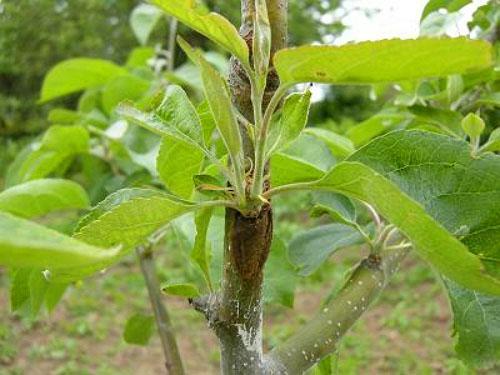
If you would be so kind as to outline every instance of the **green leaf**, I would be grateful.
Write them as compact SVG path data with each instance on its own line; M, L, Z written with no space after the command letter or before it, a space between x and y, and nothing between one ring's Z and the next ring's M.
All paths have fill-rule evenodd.
M316 227L298 234L290 241L288 253L291 261L295 266L299 268L299 275L304 276L309 276L321 266L332 254L341 249L350 246L357 245L363 242L363 239L357 230L347 225L335 223Z
M29 282L32 269L28 268L21 268L13 272L13 277L11 278L10 295L10 302L12 311L17 311L21 309L30 299L30 295Z
M393 82L459 74L488 67L492 64L491 47L487 42L470 40L463 38L448 39L386 40L345 45L340 47L334 46L306 46L281 50L276 53L274 59L274 64L281 80L285 85L307 82L316 82L338 84L369 84L383 82Z
M379 213L401 230L411 241L419 254L445 276L464 286L483 293L500 295L500 281L494 277L500 277L497 264L500 257L499 219L500 195L498 189L500 178L500 166L499 157L489 154L482 158L471 158L468 146L465 142L427 132L412 131L391 133L374 141L334 168L321 180L313 185L317 188L332 190L366 202L375 207ZM461 243L453 234L461 235Z
M353 127L348 130L346 135L356 147L362 146L370 141L377 136L382 134L390 130L408 125L412 118L408 113L399 111L392 109L388 109L380 112Z
M130 20L129 18L130 25L134 34L141 45L146 45L151 33L160 19L161 19L162 13L157 7L146 4L140 4L134 8L130 15Z
M243 64L248 65L249 55L248 48L245 42L240 36L236 29L227 19L216 13L209 13L194 1L190 0L152 0L151 3L157 6L168 14L176 18L181 22L223 47L237 57Z
M356 213L355 206L349 198L339 194L327 192L316 192L313 194L314 200L314 205L310 215L313 217L318 217L324 214L328 214L333 221L358 228L356 221Z
M171 136L164 136L161 145L159 153L156 161L158 174L163 182L170 192L179 196L187 199L191 198L194 188L194 184L193 177L201 172L204 159L204 154L198 147L182 140Z
M242 170L243 163L242 158L242 141L237 120L235 115L226 81L222 77L219 72L215 69L200 55L199 61L204 88L205 96L210 108L218 130L231 158L231 162L236 170ZM237 178L242 178L242 176L237 176Z
M331 152L334 156L342 159L352 154L355 150L353 143L350 139L331 131L325 129L319 128L306 128L304 131L305 134L311 135L319 139L325 143Z
M29 284L30 304L30 314L32 318L35 318L38 314L45 300L47 289L48 291L49 283L45 278L41 270L36 269L31 272L28 284Z
M472 138L472 137L476 138L480 136L484 130L485 126L484 120L483 120L477 115L473 113L469 113L462 121L461 125L464 131L468 136Z
M6 178L6 186L8 187L28 181L45 177L56 171L63 172L61 165L73 158L76 154L87 152L89 148L90 138L87 130L80 126L55 126L50 127L43 136L40 142L36 142L29 145L17 156L15 160L9 167Z
M150 339L154 332L155 321L153 316L149 315L139 314L135 314L128 319L124 330L123 337L124 341L130 344L138 345L143 346L147 345Z
M491 133L487 143L486 144L482 146L481 150L484 151L500 151L500 128L497 128Z
M459 10L466 5L472 2L472 0L429 0L424 9L421 17L421 21L425 19L430 13L437 11L441 9L445 9L449 12L454 12Z
M470 365L483 367L489 364L492 364L500 358L500 298L484 295L468 289L465 289L445 278L445 285L448 290L454 317L454 330L458 337L456 350L460 358Z
M162 291L167 294L172 295L190 298L195 298L200 296L200 293L198 289L195 285L191 284L171 284L163 286L162 287Z
M97 212L91 214L93 218L85 220L86 224L75 233L74 237L94 245L106 247L120 245L124 252L144 242L151 235L168 224L172 220L198 207L194 204L180 199L162 192L150 189L125 189L114 193L112 198L107 199L105 204L97 206Z
M155 112L161 120L170 127L185 135L199 144L203 145L203 134L199 117L195 108L182 88L176 85L169 85L166 90L164 98Z
M212 281L210 271L210 267L211 253L210 244L207 240L207 234L209 226L213 213L213 208L207 208L196 212L195 217L196 234L193 249L191 253L191 259L199 266L203 273L209 289L212 290Z
M60 62L50 70L45 77L42 87L40 102L45 102L64 95L103 85L119 75L127 74L125 69L111 62L106 60L86 58L76 58Z
M409 112L415 116L415 121L434 126L438 128L447 134L455 137L462 138L464 134L461 127L461 122L463 117L459 112L436 108L416 105L408 108Z
M0 264L9 267L33 267L52 270L74 267L82 267L100 263L115 257L119 249L105 249L92 246L35 223L4 213L0 213Z
M103 109L109 114L111 114L116 106L121 102L125 100L138 101L148 90L151 84L147 80L128 74L130 75L123 75L116 77L105 84L102 91L102 101Z
M14 215L29 218L43 215L57 210L68 209L84 209L89 207L89 199L84 189L79 185L72 181L60 179L41 179L24 183L10 188L0 193L0 211L8 212Z
M288 145L298 137L306 125L308 119L311 96L311 91L307 90L304 94L294 93L287 97L284 103L281 116L278 122L271 127L269 135L268 148L267 154L269 155Z
M321 178L325 172L312 164L293 156L281 153L276 153L271 158L271 185L274 187L295 183L305 182Z
M294 294L296 282L295 273L295 269L288 259L286 246L280 238L276 236L274 236L271 247L270 254L266 263L264 273L264 283L263 290L264 300L268 303L273 303L280 304L286 307L293 308L294 300Z
M265 0L256 0L255 3L253 49L253 59L254 69L258 76L258 77L262 79L262 88L264 88L267 76L267 73L269 66L271 50L271 28L268 16L267 5Z

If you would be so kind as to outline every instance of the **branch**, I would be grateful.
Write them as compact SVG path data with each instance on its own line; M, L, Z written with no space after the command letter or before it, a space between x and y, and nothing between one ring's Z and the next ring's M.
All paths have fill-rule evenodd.
M136 250L145 282L147 287L151 305L153 310L159 335L161 340L163 350L165 359L165 365L167 369L167 373L173 375L183 375L184 371L174 332L172 326L170 318L167 310L161 299L159 282L156 273L152 251L150 247L138 246Z
M385 251L379 256L372 255L362 261L354 270L336 297L328 304L309 322L285 342L274 349L266 358L265 368L273 373L284 374L301 374L325 357L335 352L341 338L379 296L407 253L409 249L400 249L396 251Z

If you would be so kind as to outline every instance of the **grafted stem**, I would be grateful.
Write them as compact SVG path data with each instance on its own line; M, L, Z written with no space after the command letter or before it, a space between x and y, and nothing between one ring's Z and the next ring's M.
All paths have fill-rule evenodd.
M281 345L274 349L266 358L265 367L268 374L285 374L290 375L301 374L326 356L336 351L340 340L349 329L378 297L385 287L407 253L410 249L400 249L389 251L384 251L378 256L371 255L358 264L336 297L328 304L312 319Z

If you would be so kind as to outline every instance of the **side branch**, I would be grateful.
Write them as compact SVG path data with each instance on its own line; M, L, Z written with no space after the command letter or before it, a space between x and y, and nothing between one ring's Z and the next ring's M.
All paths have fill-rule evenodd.
M154 314L158 331L162 345L165 359L165 364L168 374L175 375L180 375L184 374L183 366L169 314L161 299L159 282L156 273L152 252L150 247L138 246L136 250L140 265L147 288L151 304Z
M372 255L365 259L357 266L336 297L326 306L309 322L285 342L274 349L266 358L265 367L268 374L301 374L328 355L334 353L337 349L338 343L343 336L368 308L371 303L377 299L407 253L409 249L402 249L397 251L385 251L379 256Z

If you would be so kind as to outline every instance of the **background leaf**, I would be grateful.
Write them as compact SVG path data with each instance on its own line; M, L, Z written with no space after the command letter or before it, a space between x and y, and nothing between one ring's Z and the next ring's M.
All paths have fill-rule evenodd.
M162 14L160 10L157 7L146 4L140 4L135 7L130 15L130 20L129 18L130 25L137 39L141 45L145 45L147 42L151 33L160 19Z
M86 58L76 58L60 62L50 70L45 77L41 91L41 95L40 102L45 102L55 98L94 87L100 86L108 82L112 79L118 76L127 73L125 69L107 60Z
M68 180L58 179L40 179L27 182L10 188L0 193L0 211L8 212L14 215L29 218L43 215L57 210L66 209L83 209L89 207L89 199L84 189L76 183Z
M154 317L150 315L139 314L135 314L127 320L123 335L123 338L127 343L137 345L143 346L147 345L150 339L154 332L154 328L155 324Z
M338 84L366 84L384 82L392 82L465 73L470 71L488 67L492 64L491 47L487 42L470 40L463 38L450 39L385 40L344 45L340 47L334 46L305 46L281 50L276 53L274 59L274 64L282 82L288 84L311 82L316 82Z

